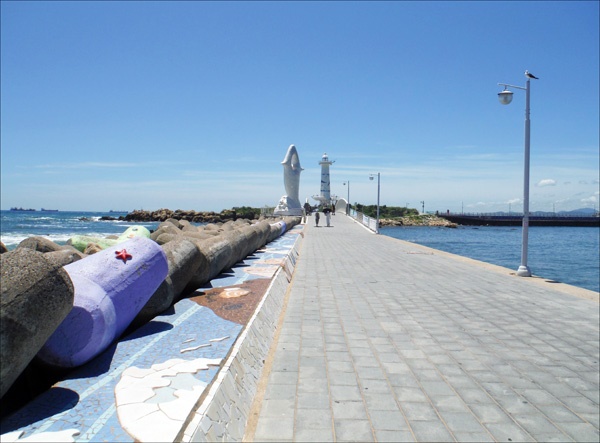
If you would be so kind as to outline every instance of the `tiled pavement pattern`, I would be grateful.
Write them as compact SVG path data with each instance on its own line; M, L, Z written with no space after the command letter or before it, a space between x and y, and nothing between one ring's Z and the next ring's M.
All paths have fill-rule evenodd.
M332 219L333 228L314 227L309 219L279 339L273 343L273 363L262 376L269 378L255 423L248 425L246 440L263 441L558 441L598 442L599 436L599 303L567 294L556 284L538 282L543 279L515 277L510 270L491 267L413 244L373 234L340 213Z

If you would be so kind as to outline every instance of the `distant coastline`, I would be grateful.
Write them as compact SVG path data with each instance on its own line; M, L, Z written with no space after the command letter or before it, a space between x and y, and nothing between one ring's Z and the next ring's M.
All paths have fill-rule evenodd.
M523 215L473 215L451 214L440 214L439 216L449 221L460 225L483 226L521 226L523 222ZM583 215L581 216L572 215L568 216L529 216L529 226L546 226L593 227L600 227L600 217Z

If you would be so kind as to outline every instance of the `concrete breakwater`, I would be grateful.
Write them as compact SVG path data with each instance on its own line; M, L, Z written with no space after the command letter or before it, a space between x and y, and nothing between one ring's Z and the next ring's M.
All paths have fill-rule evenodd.
M40 360L35 358L40 349L65 317L66 313L73 305L73 297L77 298L78 283L70 284L69 274L62 272L63 266L79 261L84 269L92 252L110 255L112 260L122 260L124 266L131 265L126 254L115 257L115 251L89 248L90 253L83 253L69 245L60 246L43 237L30 237L22 242L14 251L9 251L0 255L0 262L2 270L2 343L14 343L15 349L2 347L2 396L8 392L11 385L29 365L33 364L37 371L44 370ZM257 220L247 220L239 219L225 223L215 223L198 227L185 220L167 219L151 235L151 240L161 247L168 265L167 275L157 288L148 289L147 301L135 315L129 327L129 331L142 325L169 308L176 302L234 264L281 235L300 222L299 216ZM67 305L66 311L63 307L55 315L46 305L35 301L43 299L50 293L60 306ZM35 325L41 322L37 319L54 317L51 328L41 331ZM102 274L102 268L88 274ZM82 337L87 331L77 331Z

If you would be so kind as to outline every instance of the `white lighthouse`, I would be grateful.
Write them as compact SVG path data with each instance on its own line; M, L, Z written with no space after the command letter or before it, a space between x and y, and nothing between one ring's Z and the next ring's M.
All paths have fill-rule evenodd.
M320 195L316 195L312 197L315 200L319 201L320 204L327 205L331 204L330 183L330 178L329 167L335 162L328 159L327 153L324 153L320 162L318 164L321 165L321 178Z

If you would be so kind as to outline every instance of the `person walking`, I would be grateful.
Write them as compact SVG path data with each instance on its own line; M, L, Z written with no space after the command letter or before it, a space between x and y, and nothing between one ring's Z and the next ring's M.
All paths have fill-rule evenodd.
M308 199L307 200L304 204L303 207L307 215L310 216L310 215L312 211L311 205L309 204Z
M315 213L315 226L318 227L319 223L320 216L317 208L317 211Z
M329 206L325 206L324 210L323 208L323 213L325 214L326 220L326 226L329 227L330 227L331 214L331 210Z

